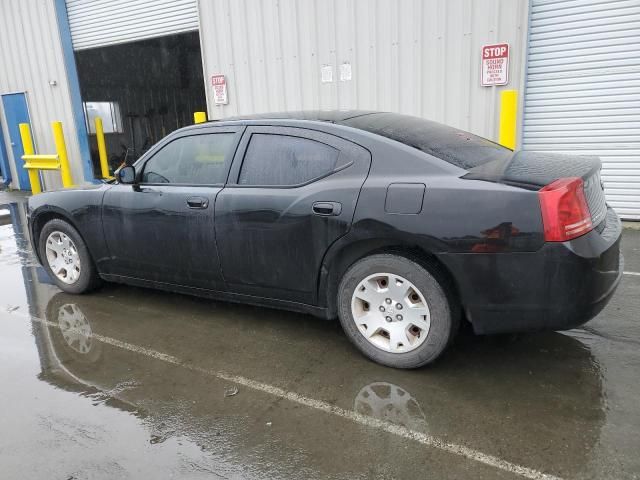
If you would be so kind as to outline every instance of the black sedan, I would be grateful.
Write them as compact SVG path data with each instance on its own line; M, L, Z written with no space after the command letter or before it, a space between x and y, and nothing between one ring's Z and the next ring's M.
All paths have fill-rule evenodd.
M622 276L620 249L621 222L605 202L598 158L511 150L458 129L418 118L389 113L353 111L265 115L196 125L171 133L132 165L119 169L116 183L43 193L29 199L30 230L35 252L55 283L65 292L82 293L98 286L101 281L117 282L311 313L327 319L338 317L350 341L368 357L385 365L402 368L419 367L435 360L451 342L463 318L480 334L572 328L589 320L606 305Z

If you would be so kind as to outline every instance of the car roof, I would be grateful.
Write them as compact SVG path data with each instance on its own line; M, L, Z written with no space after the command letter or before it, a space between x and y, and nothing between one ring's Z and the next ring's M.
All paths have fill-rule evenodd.
M229 117L217 120L219 122L253 120L298 120L317 121L333 123L340 123L346 120L367 115L377 114L383 112L367 110L309 110L307 111L276 112L246 115L240 116Z

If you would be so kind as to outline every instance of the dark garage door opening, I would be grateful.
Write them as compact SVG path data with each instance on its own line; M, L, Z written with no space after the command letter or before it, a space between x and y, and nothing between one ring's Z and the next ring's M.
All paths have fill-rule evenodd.
M125 162L133 162L158 141L172 131L193 123L193 111L206 111L206 104L199 37L197 31L130 43L78 51L76 57L81 92L86 112L94 171L99 177L100 168L93 122L93 116L98 115L103 119L109 164L112 171Z

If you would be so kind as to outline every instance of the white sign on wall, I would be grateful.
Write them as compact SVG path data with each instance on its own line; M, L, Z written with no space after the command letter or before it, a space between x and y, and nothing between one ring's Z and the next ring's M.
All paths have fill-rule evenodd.
M508 82L509 58L509 46L506 42L500 44L486 45L482 47L482 58L481 81L481 86L506 85Z
M212 85L214 93L214 103L220 105L224 104L228 104L228 100L226 80L225 76L221 74L217 74L211 76Z
M339 66L340 81L350 81L352 78L352 68L350 63L344 63Z
M321 82L324 83L329 83L333 82L333 66L331 65L323 65L321 68Z

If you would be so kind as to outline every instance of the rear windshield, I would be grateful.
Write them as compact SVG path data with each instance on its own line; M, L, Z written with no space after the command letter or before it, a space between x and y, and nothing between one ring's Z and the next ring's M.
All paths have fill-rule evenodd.
M492 161L506 159L514 153L510 150L491 141L464 131L435 122L415 117L391 113L375 113L344 120L339 123L386 137L417 149L461 168L468 170Z

